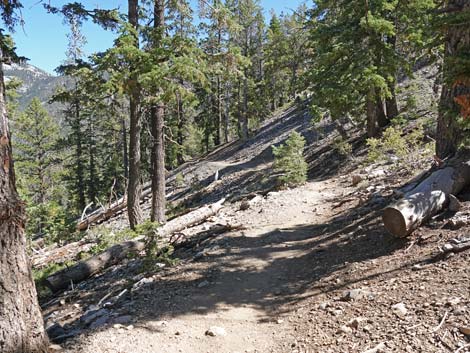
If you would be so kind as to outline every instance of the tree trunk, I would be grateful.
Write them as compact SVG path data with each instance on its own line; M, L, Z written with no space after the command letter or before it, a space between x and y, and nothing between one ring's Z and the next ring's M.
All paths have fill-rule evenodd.
M417 186L406 194L402 199L388 207L384 210L382 218L386 229L392 234L398 237L404 237L410 234L428 219L444 208L448 200L449 194L456 195L466 186L470 184L470 150L462 150L455 159L450 161L447 166L434 172Z
M374 88L370 88L369 92L366 98L367 121L367 133L368 137L376 137L378 133L377 116L377 108L376 97Z
M26 240L24 232L24 205L18 196L15 185L15 179L9 137L2 61L3 63L3 55L0 48L0 162L0 296L0 353L45 353L48 349L48 341L44 330L42 316L37 299L37 295L28 259L26 253Z
M376 100L377 104L377 123L380 128L386 127L389 123L389 120L386 113L385 109L384 100L380 97L377 96Z
M152 192L151 215L151 221L154 222L165 223L165 210L166 206L165 193L165 162L164 139L164 107L160 105L157 107L152 107L152 131L154 142L152 153Z
M128 153L127 144L127 136L126 121L124 117L123 115L121 123L122 137L122 145L123 161L124 177L126 184L128 179L129 175L128 173L129 165Z
M386 105L386 109L387 117L389 121L393 119L398 116L399 113L396 95L396 81L392 82L394 83L391 83L389 88L391 93L391 97L386 99L385 103Z
M462 63L462 56L470 51L470 27L467 21L461 21L460 24L454 24L446 26L446 37L443 74L445 83L442 90L439 106L439 112L437 130L436 153L440 158L444 158L455 153L463 139L463 135L462 130L458 121L460 107L455 101L455 97L464 96L470 99L470 79L467 72L462 72L465 68L465 63ZM445 3L445 7L460 9L454 12L451 16L457 16L466 12L470 11L470 0L452 0Z
M177 142L179 146L178 146L176 155L177 157L177 161L178 165L180 165L184 163L184 151L183 147L184 143L184 129L186 121L185 117L185 113L181 98L178 93L176 96L177 102L177 112L178 120L177 129L178 127L177 136Z
M129 146L129 172L128 193L127 204L129 223L132 230L137 225L142 222L142 211L140 207L141 185L141 175L140 171L141 165L141 153L140 148L141 124L140 97L140 88L137 81L137 77L134 73L130 79L131 92L130 93L130 127L129 131L130 135ZM128 0L128 10L129 22L136 30L138 27L138 0ZM134 43L135 47L139 48L139 41L137 36Z
M165 210L166 206L165 193L165 165L164 134L164 108L163 104L159 104L151 108L151 119L153 140L152 157L152 192L151 215L151 222L165 223ZM165 24L165 20L164 16L165 6L164 0L155 0L154 5L154 27L155 33L158 39L155 41L154 46L160 46L161 40L164 34Z
M229 142L230 136L229 138L230 120L230 87L228 86L224 89L226 90L225 95L225 99L224 120L224 141L225 143Z
M241 126L241 136L242 140L244 140L248 139L248 80L245 76L244 80L243 91L243 104ZM247 74L246 70L245 69L245 74L246 76Z
M86 206L85 187L84 174L84 170L82 154L82 136L80 114L80 104L78 100L75 99L73 109L74 109L73 124L74 133L76 141L75 147L76 151L75 169L76 171L76 185L78 196L78 206L79 210L83 210Z
M55 273L47 278L46 283L51 290L56 291L67 288L71 282L75 284L84 280L101 270L117 263L126 257L128 253L132 252L141 251L145 248L145 242L141 241L142 237L134 240L115 245L99 255L96 255L73 266ZM187 228L201 223L208 218L218 213L222 206L225 199L223 199L218 202L207 206L202 207L194 211L181 216L170 221L157 230L157 236L162 238L183 230Z

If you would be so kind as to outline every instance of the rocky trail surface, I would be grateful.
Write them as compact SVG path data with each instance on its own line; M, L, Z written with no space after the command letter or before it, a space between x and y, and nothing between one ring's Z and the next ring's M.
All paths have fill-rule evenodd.
M174 256L180 260L174 265L159 264L161 271L142 271L142 259L131 258L48 300L43 306L47 327L65 352L98 353L183 352L187 353L284 352L298 353L327 352L467 352L470 332L470 251L444 254L445 244L470 235L468 225L449 229L446 215L438 216L407 239L397 239L387 234L380 220L381 209L396 197L396 191L404 182L387 166L361 167L359 160L344 161L331 146L336 133L326 124L322 139L310 128L309 117L305 109L291 109L267 122L250 141L225 145L205 158L182 167L173 174L182 173L188 186L175 191L170 199L195 207L227 197L228 201L218 215L198 227L203 231L218 223L236 225L236 229L206 239L191 247L176 250ZM311 146L306 152L310 165L310 180L299 188L273 191L271 144L282 142L293 129L301 131ZM118 228L125 224L125 215L110 220L104 227ZM363 138L351 128L351 143L355 146ZM463 213L470 213L470 203L462 197Z

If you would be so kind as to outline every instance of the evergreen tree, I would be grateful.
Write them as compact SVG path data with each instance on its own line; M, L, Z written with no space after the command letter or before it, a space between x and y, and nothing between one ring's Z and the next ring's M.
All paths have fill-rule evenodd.
M60 160L56 150L59 133L59 126L49 115L38 99L34 97L24 113L13 123L17 133L13 136L17 152L16 164L19 175L18 180L18 185L21 195L27 202L28 228L30 234L39 234L44 232L48 222L53 223L51 212L60 190L58 171L56 167Z
M428 19L428 11L433 5L431 1L425 0L410 1L404 6L399 2L377 0L365 2L357 1L339 1L324 0L316 2L316 7L311 12L310 31L314 55L309 77L315 105L326 108L334 119L351 115L357 117L366 112L368 136L374 136L397 112L396 105L393 101L398 67L402 67L406 70L412 65L401 59L396 48L413 46L421 43L420 31ZM387 112L384 99L392 99ZM409 21L412 13L414 26ZM399 30L408 27L403 33Z

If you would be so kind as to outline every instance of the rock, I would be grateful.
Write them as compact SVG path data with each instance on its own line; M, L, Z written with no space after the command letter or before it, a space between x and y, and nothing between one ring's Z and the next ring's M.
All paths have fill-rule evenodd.
M226 332L224 328L215 326L211 326L205 333L205 335L213 337L218 336L226 336Z
M392 307L391 307L393 311L398 317L402 318L407 314L408 310L405 305L404 303L399 303L392 305Z
M248 201L245 200L241 202L239 209L240 211L244 211L250 208L251 205L250 204Z
M94 321L98 318L102 316L108 316L109 318L109 310L105 309L101 309L97 310L88 310L85 314L80 317L80 320L83 324L88 325Z
M385 170L381 169L375 169L377 170L372 170L369 174L370 177L375 178L386 176L386 174Z
M119 324L123 325L130 324L132 321L132 316L128 315L122 315L124 316L120 316L113 319L112 322L114 324Z
M59 352L63 350L61 346L56 344L51 344L53 345L49 345L49 351L52 352Z
M361 353L374 353L385 352L386 346L383 342L372 348L364 351Z
M152 283L156 280L154 278L150 277L148 278L143 278L137 282L132 286L131 292L138 290L144 286L148 284Z
M451 194L448 195L449 199L449 204L448 209L452 212L458 212L462 207L461 203L460 202L457 197Z
M96 329L102 326L106 325L110 318L110 316L108 315L105 315L101 316L96 320L91 323L89 327L91 329Z
M197 253L194 256L194 260L198 260L204 257L205 257L205 252L203 251L201 251Z
M50 339L53 341L58 337L65 335L66 333L65 329L58 323L55 323L45 329Z
M338 330L337 333L343 333L348 334L352 333L352 328L346 325L341 326Z
M198 288L202 288L207 286L211 283L206 280L205 280L201 282L197 285Z
M362 318L354 318L348 322L347 326L355 330L357 330L359 326L360 322L364 321L364 319Z
M373 294L369 291L362 289L352 289L344 292L343 291L343 295L340 299L344 301L357 300L363 299L364 297L371 298Z
M467 327L463 326L459 328L460 332L465 335L468 336L470 336L470 327Z
M285 321L281 319L277 319L276 322L277 324L281 324Z
M362 181L364 180L363 176L362 176L358 174L354 174L353 176L352 174L351 180L352 186L356 186L358 184Z
M320 309L325 310L328 308L329 304L328 302L324 302L320 304L319 307Z
M466 311L465 307L461 306L458 307L453 309L453 314L458 316L463 315L464 315Z

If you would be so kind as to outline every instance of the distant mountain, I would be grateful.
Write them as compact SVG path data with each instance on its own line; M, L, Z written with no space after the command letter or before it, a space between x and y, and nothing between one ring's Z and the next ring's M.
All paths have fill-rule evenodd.
M21 110L25 109L34 97L38 97L50 114L57 116L61 109L61 105L56 103L52 104L47 103L55 92L56 88L62 85L66 82L66 78L52 75L39 68L29 64L12 64L3 66L5 79L6 82L14 77L20 79L23 83L22 87L19 90L19 105Z

